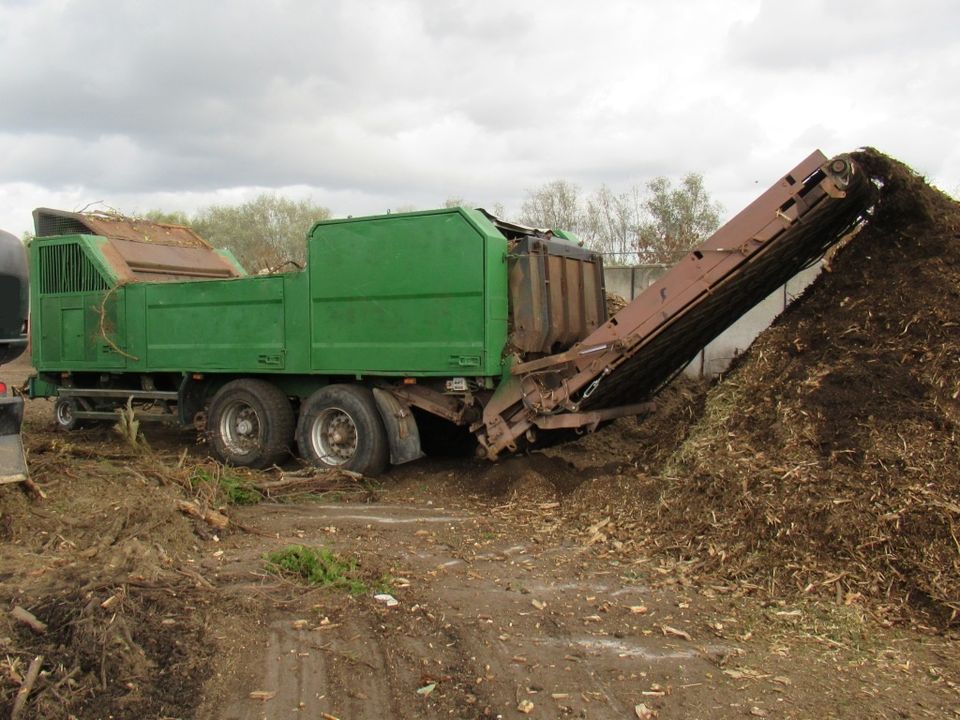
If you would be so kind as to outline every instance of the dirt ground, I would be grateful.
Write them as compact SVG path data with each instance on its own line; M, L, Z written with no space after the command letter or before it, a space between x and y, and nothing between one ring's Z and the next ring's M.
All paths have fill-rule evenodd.
M867 229L832 259L832 271L715 386L678 381L658 397L659 411L641 424L622 419L587 437L492 464L466 457L428 458L396 468L374 482L322 477L307 493L282 495L285 474L232 471L213 464L192 432L150 425L144 433L149 445L133 447L108 426L57 433L48 401L28 401L24 437L31 473L44 498L19 485L0 486L0 644L0 711L21 718L521 718L960 718L960 649L956 631L960 596L960 468L956 430L960 369L960 213L956 204L889 159L869 152L858 158L884 185L882 200ZM352 563L365 589L311 588L267 571L265 555L294 544L327 548ZM270 497L251 505L226 492L227 482L253 483ZM21 383L31 369L24 361L0 369L5 382Z
M164 479L208 462L192 433L156 427L146 430L152 451L131 450L110 428L90 428L66 436L54 430L48 401L29 401L25 434L32 473L47 498L33 498L17 485L0 488L0 588L8 607L23 606L48 626L41 635L5 616L2 626L4 694L8 708L31 660L42 654L41 672L22 717L53 718L483 718L487 717L676 718L918 718L960 716L960 655L953 635L913 623L886 627L855 605L802 598L776 599L751 586L702 580L686 564L643 549L644 520L626 529L637 542L615 540L607 519L582 511L582 494L625 482L647 483L636 467L653 456L635 454L640 438L650 443L655 428L620 422L578 442L494 464L468 459L428 459L395 469L368 491L336 493L303 502L222 507L232 524L222 531L178 511L176 503L197 494ZM309 589L265 572L264 554L294 543L327 547L357 560L364 577L384 578L399 604L389 608L370 592L354 595L335 589ZM702 394L693 385L668 392L663 427L677 428L702 405ZM4 368L8 380L27 368Z

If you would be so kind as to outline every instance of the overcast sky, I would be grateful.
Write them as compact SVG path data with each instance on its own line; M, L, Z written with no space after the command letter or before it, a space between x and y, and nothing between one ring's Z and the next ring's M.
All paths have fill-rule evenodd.
M0 0L0 227L19 234L31 227L30 210L41 205L74 210L96 201L130 213L154 208L189 211L213 203L239 202L267 189L327 205L335 215L375 213L402 206L437 207L450 195L517 211L527 190L561 177L592 191L603 182L619 190L657 176L702 172L708 189L731 215L816 147L831 155L869 144L904 160L949 193L960 192L960 3L951 0L739 1L565 0L284 0L230 1Z

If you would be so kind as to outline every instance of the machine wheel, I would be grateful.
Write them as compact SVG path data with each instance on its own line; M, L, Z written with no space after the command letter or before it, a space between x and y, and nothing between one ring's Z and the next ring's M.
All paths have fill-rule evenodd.
M72 431L81 427L81 421L76 417L76 413L79 409L79 405L75 399L71 397L58 397L54 405L54 417L57 427L64 431Z
M337 467L373 476L381 474L389 463L389 447L385 430L371 390L358 385L336 384L324 387L312 394L302 406L296 434L297 442L301 457L313 464L322 467Z
M261 469L277 463L288 452L292 443L295 420L290 402L281 390L269 382L253 379L241 379L229 382L218 391L211 402L207 417L207 436L214 454L219 459L231 465Z

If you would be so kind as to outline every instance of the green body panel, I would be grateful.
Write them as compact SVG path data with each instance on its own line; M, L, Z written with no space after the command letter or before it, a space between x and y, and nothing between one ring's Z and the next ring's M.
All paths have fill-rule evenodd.
M121 282L102 251L103 238L83 235L33 239L29 248L31 282L31 323L33 364L41 373L68 372L214 372L229 375L280 374L300 377L282 384L307 389L333 376L446 376L499 377L508 328L507 241L484 215L473 210L454 209L322 222L313 227L308 239L308 267L301 272L220 280L198 279L168 282ZM51 384L34 383L36 394L49 394Z
M116 369L125 367L125 358L112 347L100 332L101 320L101 305L106 338L124 337L123 295L110 297L103 304L103 293L79 293L73 296L46 297L41 300L40 313L44 320L39 341L41 357L80 369Z
M80 370L116 370L125 367L125 358L107 339L124 338L125 330L124 298L122 290L107 291L116 281L116 276L99 251L105 244L101 237L76 235L47 240L35 247L31 242L29 255L30 273L35 280L31 285L31 339L34 363L38 360ZM41 268L38 256L45 247L47 260Z
M506 337L506 242L484 216L468 211L450 210L351 220L327 221L314 227L310 239L311 368L316 372L341 373L357 371L413 374L480 375L499 374L501 353Z
M285 307L284 276L273 276L188 283L158 283L142 284L136 288L142 299L135 305L143 310L141 341L145 350L147 366L151 368L180 369L186 365L195 370L253 369L280 370L284 368L286 334L284 325Z

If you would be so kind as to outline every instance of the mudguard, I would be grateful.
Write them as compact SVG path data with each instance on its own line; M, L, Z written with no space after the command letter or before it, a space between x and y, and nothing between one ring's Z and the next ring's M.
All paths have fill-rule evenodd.
M390 463L396 465L412 461L424 456L421 446L418 427L410 407L391 393L375 387L373 394L387 433L390 449Z

